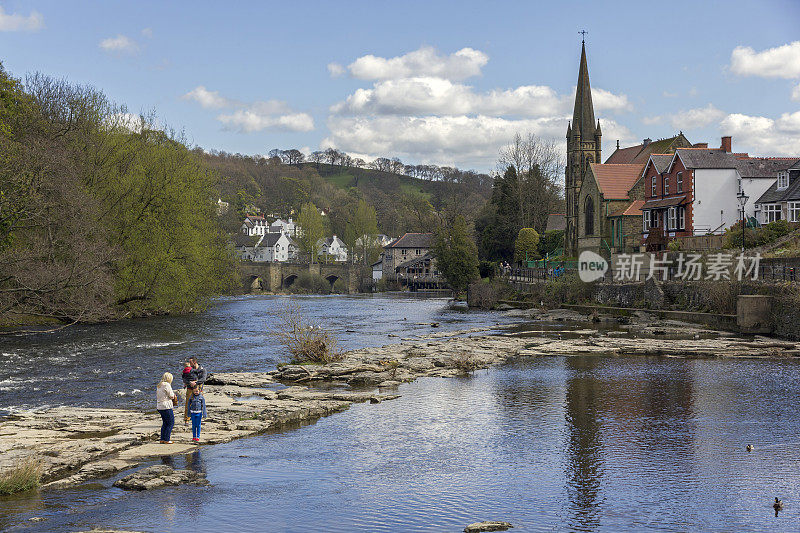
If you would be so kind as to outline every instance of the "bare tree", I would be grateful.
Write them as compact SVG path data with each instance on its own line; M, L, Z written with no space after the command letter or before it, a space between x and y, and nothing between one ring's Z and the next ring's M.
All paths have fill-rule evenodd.
M282 152L282 157L287 164L292 165L298 165L302 163L305 159L305 155L300 151L296 149L290 149Z

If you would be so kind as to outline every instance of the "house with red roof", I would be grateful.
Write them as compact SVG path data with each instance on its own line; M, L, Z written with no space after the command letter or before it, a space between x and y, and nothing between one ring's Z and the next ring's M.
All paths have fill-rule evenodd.
M638 245L641 240L641 205L645 202L641 180L644 165L639 163L627 164L591 163L581 186L578 199L581 214L578 218L578 252L590 250L608 257L611 253Z

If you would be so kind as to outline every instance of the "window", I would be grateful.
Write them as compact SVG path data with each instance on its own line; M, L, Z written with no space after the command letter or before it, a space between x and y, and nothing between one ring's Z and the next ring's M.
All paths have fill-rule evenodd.
M676 207L670 207L668 210L668 227L667 229L671 230L675 230L677 227L677 211Z
M782 218L781 208L780 204L764 204L762 209L763 223L769 223L781 220Z
M643 231L647 232L650 229L651 225L651 211L649 210L643 210Z
M677 174L676 185L678 194L679 193L683 191L683 179L682 172L678 172Z
M594 235L594 203L592 197L588 196L585 202L585 208L584 212L585 218L585 235Z
M665 195L669 194L669 176L667 175L668 176L664 176L663 185L663 194Z
M685 229L685 207L681 206L680 206L678 207L677 208L677 222L678 224L676 229L683 230Z
M800 222L800 201L793 201L788 203L788 220L791 222Z
M656 196L657 192L657 186L656 177L655 174L652 178L652 188L651 186L652 191L651 195L654 196Z
M789 175L787 171L783 171L778 173L777 188L778 190L782 190L788 188L789 182Z

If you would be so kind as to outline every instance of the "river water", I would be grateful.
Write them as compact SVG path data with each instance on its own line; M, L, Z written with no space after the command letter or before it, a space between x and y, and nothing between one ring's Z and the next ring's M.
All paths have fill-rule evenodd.
M87 487L0 499L0 531L69 531L105 527L142 531L428 531L459 531L470 522L492 519L510 521L521 531L796 531L800 512L800 435L800 368L794 360L694 359L634 357L560 357L523 359L464 378L447 379L425 378L399 387L400 399L375 405L359 404L308 426L219 445L163 461L206 471L211 486L129 493L110 487L113 478ZM89 342L80 354L96 363L119 364L101 339L105 328L127 334L116 342L127 349L120 357L149 353L131 363L133 368L176 359L196 349L221 370L269 368L260 333L245 334L264 321L280 298L248 298L223 301L204 316L152 320L66 333L71 351ZM332 297L303 299L303 305L337 317L352 331L344 342L350 346L385 343L388 330L408 335L404 323L440 321L443 328L460 329L504 321L500 314L450 312L443 300ZM45 355L60 343L40 338L30 353ZM770 504L776 495L784 500L785 510L776 518ZM85 365L75 365L67 371L82 377ZM168 342L185 343L146 348L134 346ZM406 326L419 333L429 333L430 326ZM72 393L90 403L92 393ZM127 399L110 393L109 402ZM34 516L47 518L42 522L28 522Z

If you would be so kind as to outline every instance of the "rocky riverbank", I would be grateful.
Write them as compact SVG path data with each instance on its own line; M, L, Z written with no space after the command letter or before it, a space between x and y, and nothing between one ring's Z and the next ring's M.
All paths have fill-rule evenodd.
M761 337L743 338L673 321L655 321L645 315L627 319L600 316L588 317L566 310L509 311L525 321L523 326L500 329L489 336L479 330L456 333L436 333L397 344L348 352L342 361L322 366L288 365L271 372L214 374L205 386L209 417L203 424L202 444L216 444L265 432L301 426L360 402L376 403L395 398L397 385L423 377L450 377L519 357L590 355L652 355L678 357L800 357L800 344ZM178 420L173 436L174 444L158 444L159 417L156 412L60 407L46 410L26 412L0 421L0 475L32 456L41 458L44 489L62 488L113 475L166 455L188 453L196 447L190 440L190 428ZM169 485L176 472L162 469L135 488L139 489Z

